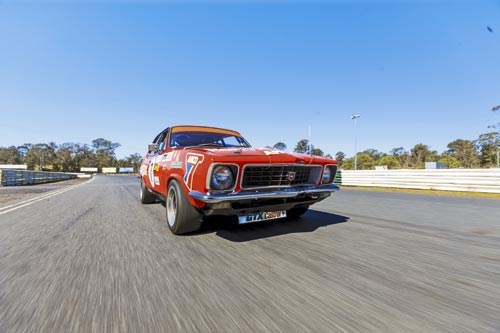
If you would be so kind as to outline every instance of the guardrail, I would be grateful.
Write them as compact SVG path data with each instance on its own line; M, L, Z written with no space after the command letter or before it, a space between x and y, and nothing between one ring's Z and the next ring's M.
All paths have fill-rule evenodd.
M78 175L74 174L51 172L33 171L19 170L0 170L0 186L32 185L37 184L53 182L72 179L76 179Z
M414 170L402 169L404 170L342 170L337 173L335 182L340 185L376 187L382 187L422 189L457 191L483 192L490 193L500 193L500 169L448 169Z

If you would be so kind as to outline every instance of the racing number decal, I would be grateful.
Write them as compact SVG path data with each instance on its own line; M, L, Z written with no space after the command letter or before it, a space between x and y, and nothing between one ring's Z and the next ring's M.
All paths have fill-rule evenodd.
M156 156L154 156L151 160L149 164L148 171L148 176L150 183L152 187L155 187L156 183L155 185L154 171L156 162Z
M205 155L189 153L186 156L186 171L184 177L184 181L187 187L190 189L192 188L193 178L194 178L194 174L198 165L202 162L203 162L204 156ZM193 174L190 179L189 179L191 174Z

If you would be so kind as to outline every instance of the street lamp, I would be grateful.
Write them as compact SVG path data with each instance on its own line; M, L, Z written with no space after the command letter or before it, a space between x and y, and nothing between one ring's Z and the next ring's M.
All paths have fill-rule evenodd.
M355 143L355 150L354 165L354 169L357 170L357 134L356 130L357 126L357 119L361 117L361 115L359 114L354 114L352 115L351 116L351 120L354 120L354 125Z
M500 166L500 142L497 142L497 152L496 156L497 164L497 168L499 168ZM500 105L497 105L490 110L493 112L495 112L500 110ZM500 123L499 121L496 127L497 131L497 133L500 140Z
M497 147L496 156L497 168L500 168L500 141L497 141ZM497 140L500 140L500 122L498 122L496 126L497 128Z

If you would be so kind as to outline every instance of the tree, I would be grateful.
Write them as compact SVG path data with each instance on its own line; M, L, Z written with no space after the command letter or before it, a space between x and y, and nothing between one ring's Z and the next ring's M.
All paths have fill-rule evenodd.
M369 154L362 152L357 154L357 169L360 170L370 170L375 168L376 162ZM354 168L354 157L351 157L343 162L342 167L342 169L349 170L353 170Z
M24 160L24 159L28 152L31 148L34 145L30 143L25 143L22 145L17 147L17 149L19 153L22 160Z
M24 161L28 166L29 169L38 170L43 170L47 167L52 170L54 159L55 153L53 144L39 143L34 145L33 145L26 155Z
M396 147L398 148L394 148L389 152L397 158L399 163L402 168L408 168L410 164L411 160L411 157L408 151L407 151L402 147Z
M0 147L0 164L21 164L22 162L22 158L16 146L11 146L9 147Z
M121 146L119 143L113 143L112 141L104 139L105 138L98 138L92 141L92 146L95 150L96 153L103 152L107 154L115 156L113 155L115 154L114 150Z
M481 167L489 168L496 165L496 152L500 143L499 132L490 132L486 133L480 135L478 139L474 142L477 148L480 153L480 163Z
M383 166L385 165L390 169L399 169L401 166L396 156L392 155L387 155L383 157L378 161L378 164Z
M446 168L459 168L461 165L458 159L453 156L442 156L438 161L438 162L443 163L448 167Z
M273 146L273 150L274 149L282 151L285 151L287 148L286 144L282 142L278 142Z
M360 170L369 170L374 169L374 168L376 164L375 160L368 154L362 152L357 154L357 169ZM347 170L354 170L354 157L345 160L344 161L342 165L342 169Z
M398 147L396 148L391 149L390 153L395 156L400 156L408 152L403 148L405 147Z
M423 168L425 163L426 162L433 161L437 161L438 157L436 151L431 151L429 146L420 143L416 145L415 145L413 149L411 149L411 154L412 162L413 166L419 168Z
M341 151L340 151L335 154L335 158L339 166L342 165L343 162L345 158L345 153L344 153Z
M315 156L324 156L324 152L320 149L318 148L314 148L311 150L311 154Z
M114 143L111 141L103 138L99 138L92 141L92 146L95 150L95 157L97 164L96 166L99 168L114 166L116 163L115 153L115 149L121 146L119 143Z
M415 146L412 150L411 148L411 153L412 161L415 166L422 167L425 161L425 156L428 152L429 151L428 146L421 143L416 145Z
M83 167L96 167L97 163L96 156L88 144L75 144L75 156L76 164L78 168Z
M60 171L71 172L76 172L80 171L77 158L77 144L73 143L64 143L59 146L56 153L54 164L54 170Z
M458 139L451 142L447 145L448 151L445 153L449 156L455 157L463 168L471 168L478 167L480 163L478 153L475 146L473 142L469 140Z
M385 154L375 149L366 149L366 150L361 153L363 153L369 155L374 161L378 161L379 159L385 155Z
M341 169L346 170L353 170L354 168L354 157L352 157L347 159L346 159L342 162L341 167Z
M125 158L118 161L118 166L123 167L131 167L131 165L134 169L134 172L138 172L141 164L142 162L142 157L140 154L136 153L132 154Z
M305 153L305 154L309 153L309 142L307 139L303 139L299 141L294 149L294 152L301 153Z
M358 153L357 162L357 168L360 170L370 170L375 168L376 162L374 158L369 154L365 153L361 152L363 153Z

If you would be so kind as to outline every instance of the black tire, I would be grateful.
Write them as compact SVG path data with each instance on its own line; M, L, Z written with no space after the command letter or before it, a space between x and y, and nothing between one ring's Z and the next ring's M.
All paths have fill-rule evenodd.
M304 206L300 207L296 207L291 209L287 211L287 218L291 220L297 219L308 211L309 207L310 206Z
M192 207L179 183L175 180L171 180L168 186L166 200L165 202L167 223L169 228L173 234L178 235L199 230L202 222L202 216Z
M142 204L147 204L152 203L156 201L156 196L147 189L143 181L141 181L140 192L140 200Z

